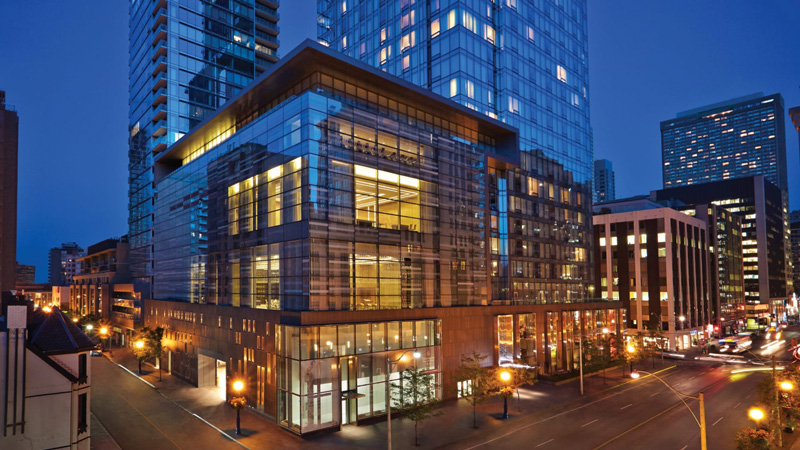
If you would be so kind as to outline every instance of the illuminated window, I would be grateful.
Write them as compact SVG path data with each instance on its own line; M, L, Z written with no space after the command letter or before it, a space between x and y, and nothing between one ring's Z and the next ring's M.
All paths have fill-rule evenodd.
M530 40L534 40L534 31L532 27L528 26L527 29L527 38Z
M400 48L401 46L401 52L404 52L415 45L415 32L412 31L412 32L405 35L401 38Z
M252 266L251 271L251 292L253 296L253 307L263 309L271 309L275 310L280 309L280 263L279 248L280 244L271 244L253 247L251 261Z
M565 68L559 65L557 67L557 75L559 80L565 83L567 82L567 73Z
M617 237L616 236L612 236L611 241L611 245L614 246L618 245Z
M519 100L509 95L508 99L508 108L509 112L514 113L519 113Z
M487 24L484 28L484 38L488 41L494 44L495 42L495 29Z
M646 258L647 256L647 249L640 249L640 252L641 258Z
M409 55L407 55L403 57L402 62L402 66L403 70L408 70L410 66L410 59Z
M401 16L401 29L404 29L409 26L414 25L415 21L415 10L414 12L413 10L408 13Z
M507 7L508 6L512 8L516 8L517 6L517 0L506 0Z
M473 15L466 11L463 11L462 18L462 25L468 30L476 34L476 21Z
M662 233L658 233L657 240L659 243L663 243L666 242L666 236L664 232L660 232Z
M439 19L435 19L435 20L431 22L431 38L438 36L440 32L440 24Z
M604 237L600 237L599 245L603 247L606 246L606 238Z
M294 222L301 220L302 174L303 159L299 157L282 165L274 167L261 174L231 185L228 189L228 235L236 235L241 233ZM253 194L258 189L259 195Z
M386 28L382 28L380 32L380 43L382 44L386 41L387 37L387 30Z
M348 2L344 1L342 3L342 13L346 13L347 11L347 3Z
M645 244L647 243L647 235L645 234L641 234L640 237L640 243Z
M345 49L346 49L347 45L347 36L343 36L342 39L342 48Z
M468 98L474 98L474 83L470 80L466 80L466 94Z
M634 245L635 243L635 236L633 235L628 235L627 238L627 243L630 245Z
M399 230L420 231L420 181L417 179L354 164L356 221L358 225L365 226Z
M458 91L458 82L457 78L453 78L450 82L450 97L453 97L457 95Z
M380 64L385 64L388 59L390 55L390 48L392 47L389 47L381 49L380 54Z
M456 23L456 12L455 10L451 10L448 14L448 20L447 29L449 29L455 27Z

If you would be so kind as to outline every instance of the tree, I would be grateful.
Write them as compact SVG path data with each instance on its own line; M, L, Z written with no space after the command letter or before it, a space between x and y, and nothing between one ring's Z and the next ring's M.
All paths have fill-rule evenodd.
M661 354L661 361L663 365L664 344L666 341L663 331L660 326L649 324L647 334L648 346L649 348L648 353L652 356L653 362L653 366L655 369L655 356L659 351Z
M147 338L147 345L150 350L150 356L156 358L158 362L159 372L159 381L162 381L162 359L164 351L163 342L164 329L160 327L153 329L144 328L147 330L146 336Z
M435 384L435 379L433 375L427 374L415 368L407 368L401 374L401 384L392 383L392 399L395 409L402 413L403 417L414 422L415 438L415 446L419 446L418 427L420 423L430 418L444 414L436 409L440 406L440 401L436 398L435 393L439 386Z
M133 342L133 352L136 357L138 361L138 374L141 375L141 366L143 361L149 358L150 354L150 349L147 343L147 335L150 330L146 327L138 331Z
M593 340L588 340L585 345L588 357L587 358L590 362L590 367L594 370L602 370L604 384L606 384L606 368L611 364L611 349L612 345L611 336L603 335L599 337L598 345L595 345Z
M757 430L750 428L742 428L737 432L735 440L737 450L769 450L772 448L770 444L771 436L769 431L761 429Z
M496 379L491 372L482 367L481 364L488 356L473 352L471 356L462 355L461 360L461 365L456 369L455 380L462 383L461 396L468 398L473 408L473 428L477 429L477 419L476 408L478 404L482 404L487 400L495 393Z
M515 359L515 367L504 368L510 371L512 376L510 384L513 387L517 394L518 411L521 411L519 388L524 385L534 385L537 381L536 376L537 374L535 369L524 365L521 361Z

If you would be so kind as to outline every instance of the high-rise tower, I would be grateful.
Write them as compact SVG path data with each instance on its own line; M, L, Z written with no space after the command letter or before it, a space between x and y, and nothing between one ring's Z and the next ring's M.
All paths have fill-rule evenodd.
M564 299L587 295L590 277L592 162L591 131L589 117L588 76L587 2L583 0L473 0L469 1L409 0L382 2L375 0L318 0L318 39L323 44L517 128L522 154L520 166L499 174L508 197L510 217L519 214L520 222L532 220L531 226L496 232L499 242L511 241L512 252L525 257L525 263L542 269L530 272L532 277L517 278L515 269L499 272L508 274L513 295L528 296L527 290L514 287L533 286L531 293L540 297ZM501 245L495 264L503 270L508 263ZM547 182L554 185L541 195L537 190ZM492 298L504 298L508 293L494 291ZM569 255L565 261L554 262L555 255ZM578 204L570 201L572 193L577 193ZM529 200L533 209L521 207Z
M595 203L611 201L616 200L615 189L615 175L611 161L605 159L594 161L594 184L593 199Z
M0 293L15 289L16 259L17 203L18 157L18 140L19 118L14 108L5 102L5 91L0 91Z
M227 0L208 2L201 0L130 1L129 46L129 231L132 261L132 273L144 295L148 295L152 268L152 240L154 191L153 178L153 158L206 118L278 59L278 0L253 0L246 2Z

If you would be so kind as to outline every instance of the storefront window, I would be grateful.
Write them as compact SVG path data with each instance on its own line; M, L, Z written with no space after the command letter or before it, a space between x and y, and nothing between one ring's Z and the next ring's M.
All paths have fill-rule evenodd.
M499 359L498 363L501 365L510 364L514 363L514 348L513 315L502 315L497 317L498 341Z
M519 326L518 334L519 348L519 352L518 357L521 363L531 366L537 366L536 333L535 314L530 313L528 314L518 314Z

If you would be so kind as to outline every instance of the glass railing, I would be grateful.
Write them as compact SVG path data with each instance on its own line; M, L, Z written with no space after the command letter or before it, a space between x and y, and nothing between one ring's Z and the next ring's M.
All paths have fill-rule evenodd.
M255 8L260 11L264 12L273 16L277 18L279 18L279 14L277 10L268 6L260 4L257 1L255 4Z
M279 31L279 27L278 26L275 22L264 19L260 17L256 17L255 19L256 23L278 32Z
M277 44L278 44L278 39L277 37L259 30L255 30L255 36L260 39Z

